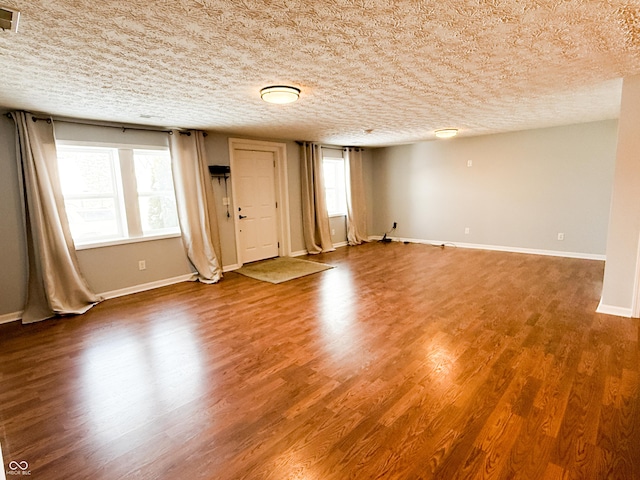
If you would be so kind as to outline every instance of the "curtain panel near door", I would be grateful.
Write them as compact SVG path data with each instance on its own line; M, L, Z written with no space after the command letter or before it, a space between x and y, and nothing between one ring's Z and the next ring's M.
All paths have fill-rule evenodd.
M345 182L347 191L346 197L347 209L347 240L349 245L357 245L367 241L367 226L366 217L367 217L363 175L362 158L362 149L358 148L345 148L344 152L346 176Z
M199 131L180 132L175 130L170 137L170 147L172 159L172 168L178 213L184 247L189 260L197 272L194 278L204 283L217 283L222 277L222 270L220 262L220 240L212 186L205 154L203 132Z
M309 254L316 254L335 250L332 243L330 226L326 203L326 195L324 186L321 147L315 143L303 142L301 146L301 185L303 228L303 232L306 248Z
M16 126L16 149L18 160L19 183L22 190L22 201L25 235L27 240L28 274L27 298L22 317L22 323L31 323L47 319L57 315L82 314L103 299L93 293L81 274L68 222L59 178L53 121L38 119L28 112L11 112Z

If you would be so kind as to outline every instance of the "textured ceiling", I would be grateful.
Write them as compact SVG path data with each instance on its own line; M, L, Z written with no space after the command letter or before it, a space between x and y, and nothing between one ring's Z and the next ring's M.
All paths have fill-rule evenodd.
M640 2L577 0L451 0L429 1L403 0L159 0L0 0L8 7L22 11L18 33L0 31L0 107L22 109L78 118L164 126L196 128L267 138L313 140L342 145L385 145L433 138L433 129L456 126L464 136L615 118L619 110L622 77L640 74ZM300 101L284 107L261 102L259 89L271 84L288 84L302 88Z

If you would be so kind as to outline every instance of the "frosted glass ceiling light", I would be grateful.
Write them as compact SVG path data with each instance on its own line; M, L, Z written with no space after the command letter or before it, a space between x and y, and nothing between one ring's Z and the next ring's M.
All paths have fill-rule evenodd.
M289 86L271 86L263 88L260 92L261 98L268 103L281 104L285 104L294 102L299 99L300 89Z
M441 129L434 132L436 137L439 138L450 138L456 136L458 133L458 129L451 128L447 128L445 129Z

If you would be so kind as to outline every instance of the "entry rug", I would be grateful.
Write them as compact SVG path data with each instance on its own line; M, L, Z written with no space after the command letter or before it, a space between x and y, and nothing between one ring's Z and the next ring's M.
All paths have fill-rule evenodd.
M277 257L279 258L270 259L247 264L234 272L259 280L276 284L282 283L291 280L323 271L329 269L334 268L333 266L317 262L288 257Z

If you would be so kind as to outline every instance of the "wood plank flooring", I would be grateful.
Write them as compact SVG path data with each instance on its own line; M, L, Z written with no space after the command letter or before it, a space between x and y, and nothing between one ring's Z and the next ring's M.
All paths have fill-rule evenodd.
M311 257L337 268L276 286L228 272L218 285L186 283L103 302L85 315L26 326L15 324L0 326L0 436L6 471L10 462L28 462L32 479L513 479L640 479L640 412L638 320L596 314L603 273L603 262L417 245L375 243Z

